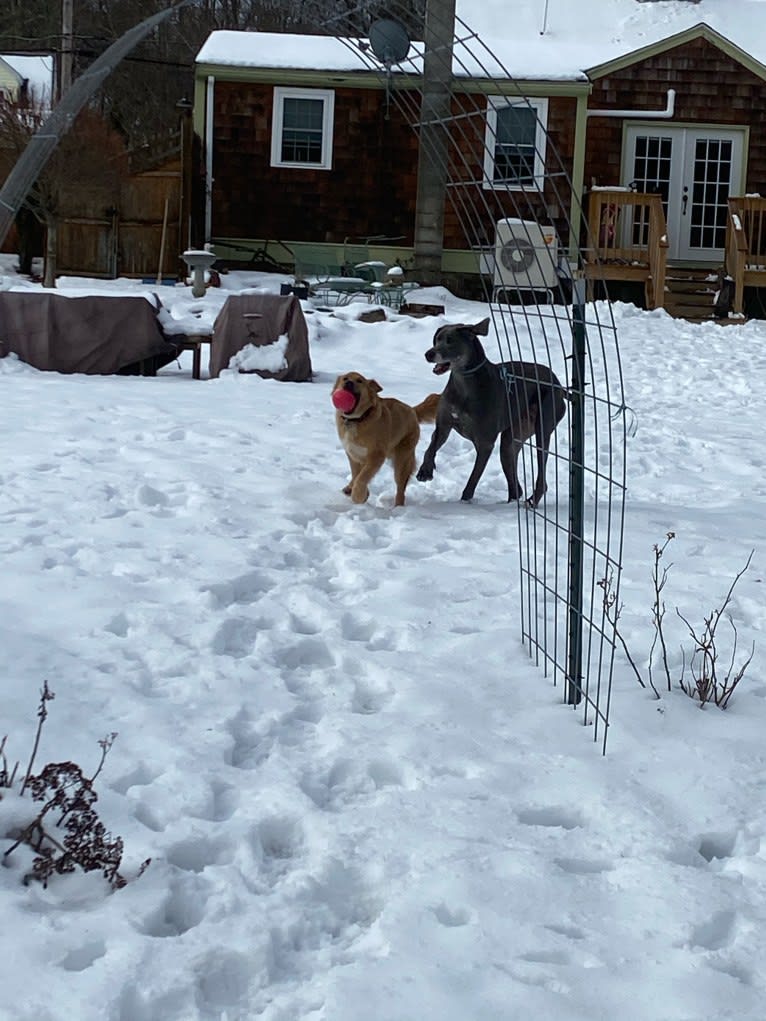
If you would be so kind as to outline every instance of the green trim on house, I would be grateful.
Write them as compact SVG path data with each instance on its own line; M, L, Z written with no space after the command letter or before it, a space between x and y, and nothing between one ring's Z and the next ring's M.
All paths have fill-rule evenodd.
M205 80L211 75L220 81L248 83L253 82L281 85L343 86L362 89L386 89L386 75L384 70L376 71L365 68L358 70L322 70L211 64L196 64L195 81ZM592 84L585 79L556 81L513 79L502 81L496 79L458 75L452 80L455 93L469 92L490 95L513 95L521 97L577 97L592 92ZM418 89L422 86L422 76L418 74L394 73L391 84L393 90Z
M652 44L591 68L587 72L591 79L597 79L614 72L624 69L649 58L663 53L698 38L703 38L749 70L759 78L766 80L766 66L761 63L703 22L698 25Z
M307 241L222 237L213 236L212 243L218 258L248 263L253 252L264 250L278 262L289 263L293 262L293 246L299 248L306 245ZM406 269L411 266L414 256L414 249L409 247L377 245L373 243L367 246L370 259L384 262L388 267L399 263ZM343 241L323 243L329 246L333 244L339 249L343 249Z
M271 256L280 262L288 263L292 261L291 245L298 247L306 242L280 241L250 238L230 238L214 237L212 242L216 255L223 260L242 263L244 269L250 260L251 254L265 248ZM479 275L480 250L465 249L443 250L441 267L443 272L465 275ZM406 277L414 262L414 248L398 246L378 246L373 243L368 246L369 258L383 262L388 266L399 264L403 267ZM338 242L337 247L342 249L342 242Z
M219 81L249 83L264 83L278 85L308 85L326 87L341 85L362 89L385 89L386 78L384 70L377 72L362 68L358 71L348 70L338 71L209 64L197 64L195 70L195 78L204 80L212 74ZM393 74L393 89L413 88L422 80L418 75Z
M506 81L498 79L458 78L453 79L453 91L457 94L467 93L494 96L502 95L521 99L561 97L574 98L587 97L592 91L592 84L588 81L553 81L510 79Z

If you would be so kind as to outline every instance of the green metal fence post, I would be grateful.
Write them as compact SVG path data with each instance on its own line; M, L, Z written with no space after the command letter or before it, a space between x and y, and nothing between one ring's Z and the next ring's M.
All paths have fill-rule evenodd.
M566 688L566 702L571 705L579 705L583 692L582 659L583 647L583 567L584 545L584 463L585 459L584 414L584 390L586 341L584 280L575 280L574 285L572 320L572 345L571 426L569 479L569 546L568 569L568 646Z

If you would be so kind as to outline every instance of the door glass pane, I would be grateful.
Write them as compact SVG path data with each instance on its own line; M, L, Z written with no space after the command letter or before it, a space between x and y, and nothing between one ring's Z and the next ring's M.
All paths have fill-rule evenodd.
M643 135L636 138L632 186L639 192L662 194L663 206L666 217L670 183L672 148L672 137ZM648 244L648 222L638 213L633 219L631 245L644 246Z
M690 234L689 240L691 249L722 249L725 245L726 225L728 212L727 199L731 183L733 155L733 144L732 140L697 138L694 147L693 178L691 187Z
M283 122L281 156L282 161L295 163L318 164L322 162L322 143L324 104L323 99L293 98L286 97L283 101Z

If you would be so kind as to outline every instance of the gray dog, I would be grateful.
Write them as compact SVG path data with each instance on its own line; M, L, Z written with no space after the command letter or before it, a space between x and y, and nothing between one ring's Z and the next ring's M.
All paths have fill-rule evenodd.
M499 435L501 464L508 483L508 501L519 500L524 494L517 475L518 456L524 442L534 435L537 452L537 476L533 494L527 502L536 507L546 492L545 472L551 435L565 414L568 393L553 372L546 366L530 362L492 363L487 357L477 335L488 335L489 318L474 326L459 324L443 326L436 331L432 348L425 353L427 361L434 363L434 374L450 373L450 378L439 400L434 433L416 477L420 481L430 481L433 477L436 455L453 429L472 442L476 450L476 461L461 497L464 501L471 500Z

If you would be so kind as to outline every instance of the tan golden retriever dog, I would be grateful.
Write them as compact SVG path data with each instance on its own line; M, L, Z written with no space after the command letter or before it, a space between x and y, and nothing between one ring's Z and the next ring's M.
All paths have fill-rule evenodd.
M352 477L343 490L357 504L367 501L369 494L368 485L387 459L392 462L396 487L395 507L405 505L405 489L416 467L415 452L420 433L419 422L434 422L439 398L439 394L432 394L414 408L394 398L379 398L382 387L374 380L368 379L355 371L338 376L333 387L332 398L336 411L336 424L339 437L348 457Z

